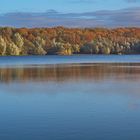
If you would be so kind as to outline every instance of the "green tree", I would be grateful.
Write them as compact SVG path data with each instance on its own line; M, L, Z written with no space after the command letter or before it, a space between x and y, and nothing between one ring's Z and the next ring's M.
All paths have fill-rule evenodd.
M3 40L2 36L0 36L0 55L5 55L6 51L6 43L4 39Z
M15 33L13 39L13 40L15 44L16 46L17 44L17 48L18 47L21 54L23 53L24 45L23 47L24 43L24 40L22 36L18 33Z
M7 50L6 48L7 55L12 55L17 56L15 55L20 55L20 50L14 42L9 43L7 46Z

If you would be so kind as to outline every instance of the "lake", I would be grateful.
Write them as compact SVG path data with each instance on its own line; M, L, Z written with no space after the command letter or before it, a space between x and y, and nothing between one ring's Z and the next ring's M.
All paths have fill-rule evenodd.
M140 55L111 55L107 56L103 55L76 55L72 56L42 56L0 57L0 140L136 140L140 139Z

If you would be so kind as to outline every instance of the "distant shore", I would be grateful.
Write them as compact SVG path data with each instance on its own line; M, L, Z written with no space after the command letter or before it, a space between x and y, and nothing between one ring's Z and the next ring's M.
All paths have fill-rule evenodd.
M140 54L140 28L118 28L114 29L98 28L86 28L82 29L78 28L66 28L62 27L48 28L17 28L5 27L1 27L0 30L0 56L10 56L33 55L61 55L84 54L107 54L105 55L114 54L120 55L125 54Z

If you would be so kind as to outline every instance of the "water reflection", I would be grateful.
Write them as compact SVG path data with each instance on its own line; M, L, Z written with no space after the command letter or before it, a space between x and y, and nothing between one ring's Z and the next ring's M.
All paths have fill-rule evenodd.
M23 66L18 66L6 68L0 68L0 82L3 83L21 82L21 83L33 81L31 82L51 82L49 81L58 82L72 81L87 80L98 81L102 80L106 80L112 78L120 80L126 80L131 79L132 82L132 80L136 80L140 81L140 64L138 63L130 63L132 64L127 63L121 64L82 64L54 65L47 65L27 66L29 67Z
M124 63L126 64L85 64L51 65L40 65L24 66L6 67L0 68L0 140L21 140L40 140L44 139L51 140L100 140L125 140L134 139L139 140L140 138L139 128L140 124L139 117L140 119L140 85L139 87L140 79L140 64Z

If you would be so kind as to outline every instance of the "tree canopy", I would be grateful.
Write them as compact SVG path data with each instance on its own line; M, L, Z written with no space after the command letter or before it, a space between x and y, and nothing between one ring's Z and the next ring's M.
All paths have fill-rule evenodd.
M86 28L82 29L78 28L66 28L62 27L48 28L19 28L1 27L0 30L0 55L46 55L48 54L53 55L51 54L61 55L84 54L140 54L140 28L118 28L114 29L98 28Z

